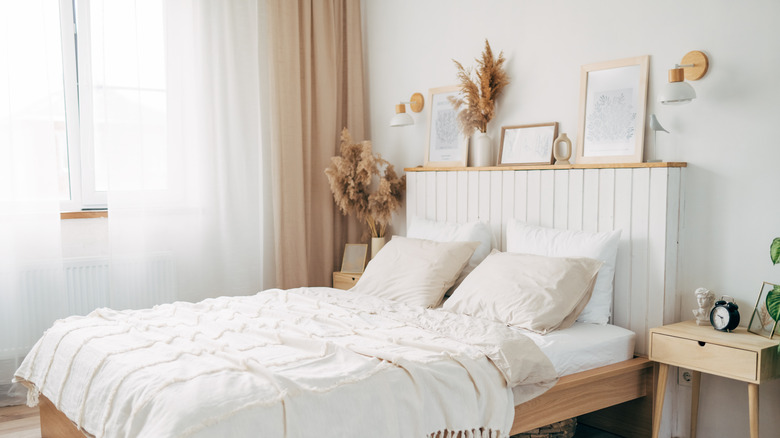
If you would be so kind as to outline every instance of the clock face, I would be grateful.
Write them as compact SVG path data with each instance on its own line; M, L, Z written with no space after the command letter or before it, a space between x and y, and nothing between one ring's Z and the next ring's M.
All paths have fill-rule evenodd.
M714 328L720 330L724 330L730 322L730 316L728 310L724 307L716 306L712 311L711 318L711 322Z

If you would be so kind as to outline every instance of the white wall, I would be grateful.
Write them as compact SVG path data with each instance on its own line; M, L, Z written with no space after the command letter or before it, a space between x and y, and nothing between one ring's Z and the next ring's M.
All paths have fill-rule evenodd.
M452 58L472 66L487 37L496 52L503 50L508 60L506 69L513 80L498 103L498 114L488 127L497 151L501 126L555 121L574 140L577 128L580 65L646 54L651 56L648 114L655 113L671 134L658 135L659 156L665 161L687 161L684 224L678 293L680 319L690 319L695 302L693 290L702 286L736 298L746 325L762 280L780 283L780 266L772 267L767 253L772 238L780 236L780 202L777 166L780 162L777 126L780 119L780 2L769 0L730 1L726 0L647 1L515 0L363 0L364 31L371 137L375 149L399 168L422 165L427 125L427 109L415 115L416 125L403 128L388 128L395 104L417 91L426 95L429 88L456 83ZM699 428L700 436L747 436L747 385L705 375L702 386ZM655 102L654 95L666 81L667 71L690 50L704 50L710 58L710 71L702 80L692 83L700 98L687 106L667 107ZM761 385L760 425L763 436L774 436L780 428L780 381ZM672 403L680 421L667 417L675 436L687 436L689 388L679 388ZM403 211L394 222L395 233L405 233ZM652 134L646 134L646 143L652 143Z

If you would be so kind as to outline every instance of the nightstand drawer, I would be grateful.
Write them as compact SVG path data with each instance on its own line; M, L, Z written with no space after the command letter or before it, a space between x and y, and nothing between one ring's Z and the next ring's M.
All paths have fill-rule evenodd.
M653 333L651 343L651 355L650 359L661 362L693 369L699 371L733 378L745 381L757 381L758 357L757 352L717 344L710 342L700 342L695 340Z
M338 272L333 272L333 288L346 290L350 289L355 285L362 275L363 274L354 274Z

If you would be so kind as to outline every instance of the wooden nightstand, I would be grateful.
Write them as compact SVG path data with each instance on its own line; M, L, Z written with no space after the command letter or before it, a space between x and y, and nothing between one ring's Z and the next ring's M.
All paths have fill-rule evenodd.
M355 285L362 275L362 273L358 274L350 273L337 272L333 272L333 288L347 290L351 288Z
M669 365L693 369L691 419L691 438L695 438L698 412L698 403L701 372L746 382L748 382L750 431L750 438L758 438L758 414L759 410L758 384L780 376L780 356L777 350L780 339L771 340L747 332L745 328L739 327L733 332L727 333L714 330L711 326L697 326L693 320L650 329L650 359L660 364L653 417L653 438L657 437L660 425Z

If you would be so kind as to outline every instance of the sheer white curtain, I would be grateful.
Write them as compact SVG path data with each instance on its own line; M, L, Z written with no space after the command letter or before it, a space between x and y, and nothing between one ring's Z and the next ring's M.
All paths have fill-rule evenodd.
M260 111L264 81L261 12L256 0L206 2L194 0L137 0L131 1L77 0L78 18L89 21L89 47L79 52L82 151L92 147L91 161L96 169L94 187L108 192L108 283L101 304L119 309L140 308L177 300L197 301L212 296L250 294L273 285L271 244L263 233L270 228L267 190ZM57 157L57 142L65 141L57 0L15 2L0 0L0 299L0 406L17 363L54 319L66 316L71 284L65 285L59 213L59 176L63 162ZM13 43L22 37L35 43L20 51Z
M125 10L115 8L117 2L92 2L92 55L95 149L105 154L108 194L111 307L146 307L161 301L202 299L211 296L256 293L263 285L260 100L259 42L258 9L256 1L207 2L187 0L148 0L124 3ZM149 18L162 11L164 19L159 22Z
M58 5L55 0L32 2L0 1L0 406L7 404L12 373L30 346L64 309L59 209L59 179L61 162L58 158L58 144L64 141L64 112Z

